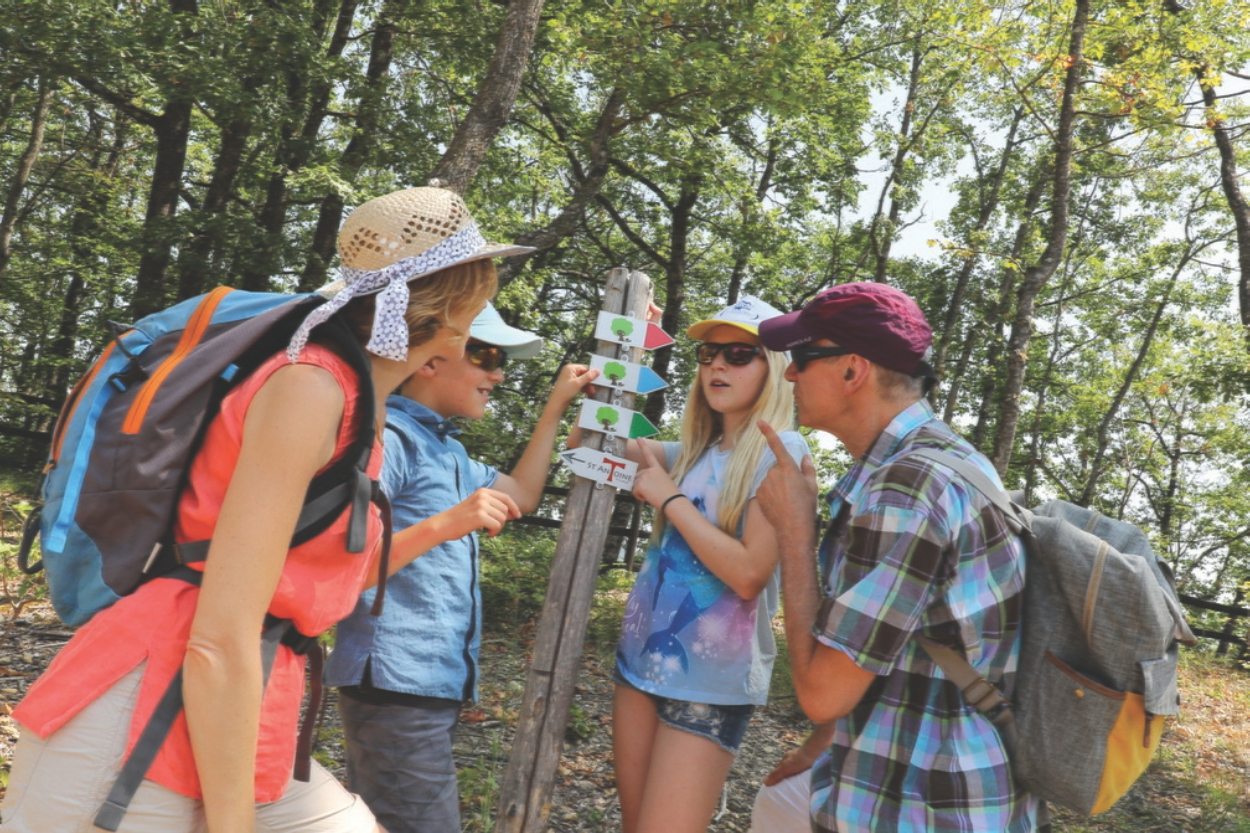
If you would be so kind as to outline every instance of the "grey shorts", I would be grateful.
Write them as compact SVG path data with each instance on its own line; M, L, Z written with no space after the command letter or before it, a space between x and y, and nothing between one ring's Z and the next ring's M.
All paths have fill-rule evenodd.
M618 667L613 676L616 683L638 691L654 701L659 721L669 727L707 739L734 755L740 747L755 707L749 704L737 705L721 705L692 702L669 698L643 691L625 679Z
M459 798L453 752L453 743L460 705L454 702L430 700L424 705L366 702L341 691L339 702L345 738L348 786L363 797L388 833L453 833L460 830Z
M91 822L115 779L123 759L131 716L142 678L142 666L126 676L46 740L23 728L15 750L8 790L3 803L0 831L7 833L100 833ZM325 769L313 761L310 782L290 781L282 796L274 802L256 805L256 833L375 833L377 826L374 816L359 797L348 792ZM203 833L206 829L202 803L144 779L123 820L121 833Z

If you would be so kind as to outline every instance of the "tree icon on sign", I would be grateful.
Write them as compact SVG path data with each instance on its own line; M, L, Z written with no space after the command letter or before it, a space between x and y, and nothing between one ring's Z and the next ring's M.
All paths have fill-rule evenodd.
M614 318L610 326L611 331L620 339L624 339L632 333L634 328L632 321L626 318Z
M603 373L613 385L618 385L625 378L627 371L626 366L619 362L608 361L604 364Z
M615 408L608 406L604 406L597 409L595 416L597 422L602 425L605 431L611 431L612 427L616 424L620 417L619 411Z

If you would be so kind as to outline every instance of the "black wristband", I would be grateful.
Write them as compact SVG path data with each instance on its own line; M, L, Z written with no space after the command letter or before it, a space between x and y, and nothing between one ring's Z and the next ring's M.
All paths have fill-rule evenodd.
M659 505L658 510L659 514L663 514L668 504L679 498L686 498L687 496L683 493L677 492L667 498Z

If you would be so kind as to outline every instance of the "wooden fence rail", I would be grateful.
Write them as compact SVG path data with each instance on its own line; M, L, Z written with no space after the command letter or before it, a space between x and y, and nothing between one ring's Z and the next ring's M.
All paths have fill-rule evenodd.
M1240 606L1244 594L1239 589L1231 605L1218 603L1185 594L1179 594L1180 601L1189 608L1224 614L1227 618L1222 629L1191 628L1196 636L1218 641L1217 655L1226 655L1231 645L1238 647L1238 658L1245 658L1250 651L1250 608ZM633 569L639 541L649 537L650 530L641 528L642 505L628 493L619 493L616 498L616 510L621 513L628 507L630 522L628 526L614 525L608 527L608 534L624 539L624 558L619 558L617 552L604 552L602 562L603 568L622 567L628 570ZM530 515L519 519L514 523L550 528L559 528L563 522L559 519ZM550 486L543 490L545 494L563 497L568 495L568 488ZM1238 623L1247 621L1246 627L1239 628Z
M608 541L601 558L602 568L609 569L617 567L632 571L636 560L639 542L649 538L651 529L642 527L643 504L627 492L620 492L614 498L613 517L629 516L626 524L611 524L607 527ZM564 519L531 514L512 521L517 524L552 529L560 529ZM543 489L543 496L566 498L569 494L569 488L549 485ZM612 539L623 542L619 549Z
M1243 591L1238 590L1232 605L1226 605L1183 594L1179 596L1182 603L1191 608L1224 614L1228 617L1223 628L1219 630L1203 628L1191 628L1196 636L1218 640L1217 655L1225 655L1230 645L1239 646L1238 658L1246 657L1248 649L1247 628L1241 628L1242 636L1237 635L1239 621L1250 618L1250 608L1241 607L1240 603L1243 599Z

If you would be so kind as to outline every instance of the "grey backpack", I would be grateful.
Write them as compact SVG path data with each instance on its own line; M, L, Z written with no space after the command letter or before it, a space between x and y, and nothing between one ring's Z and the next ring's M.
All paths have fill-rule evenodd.
M1052 500L1029 510L1017 504L975 465L935 449L913 452L948 467L992 501L1023 540L1027 552L1020 661L1010 702L967 663L961 653L918 636L920 643L975 708L991 719L1002 733L1017 783L1042 799L1090 816L1109 809L1146 769L1159 744L1165 718L1179 713L1177 678L1178 643L1195 644L1166 565L1157 559L1141 529L1064 501Z

